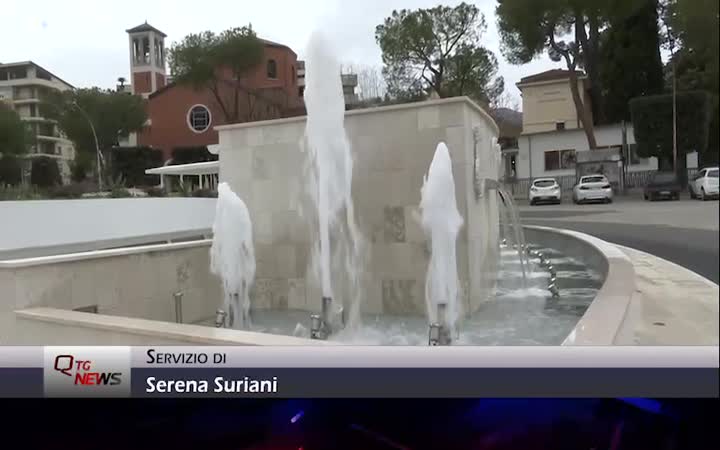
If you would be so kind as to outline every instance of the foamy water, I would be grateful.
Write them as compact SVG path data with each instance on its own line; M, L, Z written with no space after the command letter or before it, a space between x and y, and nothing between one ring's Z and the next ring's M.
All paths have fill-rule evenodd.
M215 218L213 225L213 239L210 251L211 260L210 265L211 272L222 278L224 295L224 311L230 314L230 322L233 328L245 328L250 325L249 320L250 303L249 292L252 286L255 274L256 265L252 237L252 224L248 210L245 204L232 190L227 183L219 183Z
M455 185L452 169L452 163L447 146L442 142L437 145L435 153L422 187L420 209L422 226L431 243L431 255L426 276L425 295L429 322L437 322L437 305L441 303L447 304L447 325L453 330L461 313L459 306L456 242L459 231L463 224L463 219L458 210L455 192Z

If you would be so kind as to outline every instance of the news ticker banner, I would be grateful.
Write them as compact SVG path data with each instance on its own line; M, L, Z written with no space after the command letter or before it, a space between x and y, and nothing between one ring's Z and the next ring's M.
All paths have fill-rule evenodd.
M125 346L23 347L0 347L0 397L280 397L284 398L379 397L385 398L518 397L652 397L707 398L718 397L718 347L378 347L355 346L291 347L129 347Z

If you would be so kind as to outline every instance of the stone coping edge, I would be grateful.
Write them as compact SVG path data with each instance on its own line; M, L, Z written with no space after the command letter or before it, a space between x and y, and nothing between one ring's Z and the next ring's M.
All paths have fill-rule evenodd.
M561 345L613 345L618 335L626 324L627 315L631 300L636 288L634 267L630 258L615 245L587 234L570 230L538 226L524 226L526 228L541 232L550 233L579 241L601 255L607 263L607 270L603 284L596 296L571 332Z
M462 102L478 112L489 122L494 129L495 133L499 135L499 129L497 124L489 113L468 97L464 96L431 100L393 105L375 107L371 107L346 111L345 116L350 116L409 109L427 107ZM220 131L269 126L306 121L307 115L294 117L232 124L216 126L213 130Z
M50 323L65 326L81 327L105 331L181 341L186 342L190 345L237 345L260 346L335 345L331 342L307 339L297 337L228 329L189 324L181 324L152 320L81 312L44 307L37 307L14 311L17 319Z
M152 252L171 251L199 247L209 247L212 243L212 239L201 239L192 241L163 244L140 245L129 247L73 253L36 257L18 259L4 260L0 261L0 270L5 269L12 269L37 266L58 263L88 260L130 255Z

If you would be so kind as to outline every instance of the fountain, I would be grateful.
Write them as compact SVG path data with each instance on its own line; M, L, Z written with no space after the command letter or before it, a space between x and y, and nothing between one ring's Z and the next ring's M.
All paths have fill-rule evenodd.
M345 326L345 311L349 308L351 322L355 324L359 321L359 307L357 285L357 278L360 265L361 238L355 222L353 203L351 198L353 163L350 147L344 128L345 106L341 80L338 75L342 69L327 41L319 33L311 35L306 63L306 87L304 96L307 113L307 118L305 134L311 165L307 175L307 186L317 216L318 238L313 248L314 263L318 266L322 292L321 313L311 315L311 337L325 340L335 328ZM334 287L331 266L339 261L342 279L349 281L350 286L346 286L345 297L338 299L342 291ZM334 253L332 245L337 246Z
M220 183L218 190L218 196L215 219L213 226L213 240L210 252L211 258L210 267L211 271L222 279L224 296L223 309L216 311L215 326L220 327L227 327L239 329L250 327L250 299L249 292L255 278L255 260L253 242L252 225L246 204L232 190L227 183Z
M447 146L441 142L437 147L427 175L422 186L420 207L422 215L422 226L430 240L431 254L426 278L425 291L428 319L430 323L430 336L429 340L431 345L449 345L453 333L457 328L457 321L461 314L459 300L456 249L456 241L459 230L463 224L463 220L458 211L455 193L455 183L452 171L452 164Z
M247 292L254 279L247 270L238 280L214 266L213 271L224 278L226 305L207 324L239 323L252 331L363 345L519 345L558 344L563 341L591 300L595 281L588 279L586 290L568 290L569 280L583 278L584 265L564 261L549 249L541 249L549 264L539 262L525 241L514 201L498 180L500 173L497 127L487 113L466 98L445 99L346 112L337 59L327 41L318 33L312 35L307 51L305 99L308 117L218 127L221 174L247 203L246 220L229 219L223 236L216 234L212 248L250 248L253 239L257 266L250 304ZM222 186L217 211L227 210L229 188ZM250 228L249 215L255 224L255 234L241 234L238 228ZM216 229L222 233L222 214L218 214ZM237 265L238 253L224 266ZM556 295L558 283L563 285L563 296ZM238 310L242 312L238 319L231 319Z

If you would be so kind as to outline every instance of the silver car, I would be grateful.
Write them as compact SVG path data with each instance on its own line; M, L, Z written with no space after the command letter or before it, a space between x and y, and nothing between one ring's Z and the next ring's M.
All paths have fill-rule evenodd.
M604 175L600 174L582 176L577 184L573 189L573 202L577 204L587 202L596 202L611 203L613 199L613 191L609 181Z

